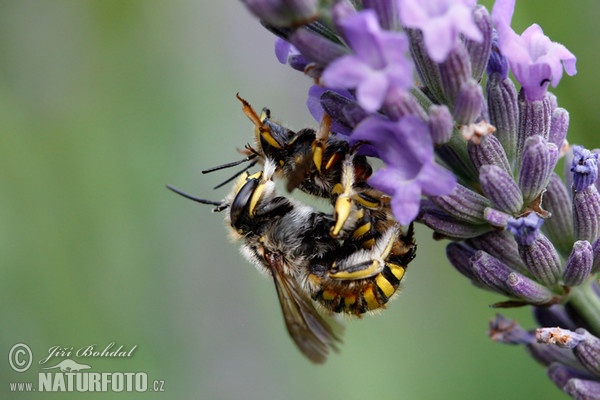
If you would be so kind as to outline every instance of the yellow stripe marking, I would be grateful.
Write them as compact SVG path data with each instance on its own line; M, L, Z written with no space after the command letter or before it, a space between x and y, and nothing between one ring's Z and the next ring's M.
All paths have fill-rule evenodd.
M392 285L383 275L379 274L375 279L377 286L381 289L385 296L389 298L390 297L394 294L395 290L395 289Z
M327 161L325 168L327 170L329 170L336 160L337 161L339 159L338 157L334 155L335 156L330 157Z
M334 291L330 289L327 289L323 291L322 298L325 300L330 301L335 299L337 295L338 294Z
M270 131L271 130L265 129L261 129L260 132L261 136L272 146L278 149L282 149L279 143L275 140Z
M370 287L363 292L363 296L367 304L367 308L371 310L375 309L380 307L380 305L376 298L372 287Z
M355 201L367 208L372 209L376 209L380 207L380 202L376 200L370 201L359 195L361 194L355 194L357 195L353 196Z
M399 281L402 280L405 270L405 268L395 264L387 263L387 265L392 273Z
M359 209L356 213L357 219L360 220L364 217L364 209L363 208Z
M353 236L355 239L361 237L367 233L371 230L371 223L367 223L365 224L364 224L354 231Z
M380 267L379 262L374 260L368 267L360 270L352 272L342 271L336 273L330 274L330 277L334 279L349 280L353 280L367 278L372 276L377 273Z
M349 294L344 297L344 302L346 311L348 311L352 310L353 307L356 302L357 298L358 297L354 294Z
M260 183L252 195L250 202L249 211L249 215L252 217L254 215L254 211L257 204L264 191L265 185Z

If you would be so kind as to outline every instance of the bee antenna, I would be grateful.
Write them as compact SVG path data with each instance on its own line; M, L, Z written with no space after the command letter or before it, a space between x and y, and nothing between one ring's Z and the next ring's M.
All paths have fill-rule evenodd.
M252 160L257 157L257 154L251 154L249 155L243 159L228 163L220 165L207 169L201 171L203 175L209 173L223 169L230 168L238 165Z
M191 200L202 204L213 205L218 206L214 209L220 208L224 206L223 210L228 205L224 205L222 202L218 202L199 198L196 197L186 193L172 186L167 184L166 186L168 189L181 196Z
M241 170L237 172L232 176L226 180L214 187L213 190L215 190L225 185L235 179L243 173L251 168L255 165L257 164L258 160L254 160L251 162Z

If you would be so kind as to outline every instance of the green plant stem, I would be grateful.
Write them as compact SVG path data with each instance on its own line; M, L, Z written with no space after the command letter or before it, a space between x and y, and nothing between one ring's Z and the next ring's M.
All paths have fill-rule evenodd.
M577 287L572 288L570 296L569 303L576 309L579 314L587 323L595 336L600 336L600 298L594 291L592 287L593 281L598 278L594 277L589 281Z

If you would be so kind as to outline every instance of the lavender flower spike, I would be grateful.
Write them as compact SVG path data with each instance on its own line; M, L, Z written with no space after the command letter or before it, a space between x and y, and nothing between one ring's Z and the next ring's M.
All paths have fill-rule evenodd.
M395 217L402 224L407 224L414 220L418 213L422 194L432 196L449 194L455 186L456 178L448 171L435 163L432 139L426 124L417 117L409 116L403 118L399 121L390 121L375 115L364 120L356 127L352 136L352 140L368 142L375 147L380 157L387 164L384 168L376 171L369 180L370 184L377 189L393 196L391 203Z
M356 88L356 96L359 104L368 112L374 112L382 106L388 91L392 86L407 89L412 85L412 64L407 56L408 48L408 39L404 33L384 31L379 25L376 14L373 10L364 10L337 22L343 29L344 36L354 53L340 57L327 66L322 75L321 80L327 86L334 88Z
M475 22L472 13L477 1L473 0L431 0L427 1L415 0L399 0L399 14L402 25L411 28L418 29L422 31L426 48L430 58L437 63L443 62L454 48L461 34L474 41L479 42L483 41L483 36Z
M510 26L516 0L496 0L492 12L492 18L498 33L500 50L508 59L513 73L517 81L522 85L527 99L531 101L543 99L549 83L556 88L562 76L563 68L569 76L576 74L576 57L561 44L551 41L543 32L539 25L533 24L523 32L520 36L515 33Z

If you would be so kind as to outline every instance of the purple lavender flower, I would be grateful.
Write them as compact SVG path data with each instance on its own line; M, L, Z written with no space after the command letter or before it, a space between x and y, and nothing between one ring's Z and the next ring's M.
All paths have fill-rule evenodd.
M377 19L375 12L371 10L363 10L336 23L343 29L344 36L354 53L340 57L327 66L321 77L322 82L327 86L334 88L355 88L357 101L366 111L373 112L379 109L383 104L388 91L392 87L407 89L412 85L412 64L407 56L408 46L408 40L402 32L390 32L382 30Z
M304 71L306 67L309 63L307 59L289 42L278 37L275 42L275 54L278 60L282 64L289 64L293 68L300 71Z
M540 228L544 221L544 220L538 217L534 212L525 217L516 219L510 218L507 227L508 231L512 233L519 244L526 245L530 245L537 237Z
M514 32L510 26L516 0L497 0L492 11L492 18L498 33L498 45L502 54L508 58L513 73L517 81L522 85L527 99L531 101L543 99L549 82L555 88L562 77L563 68L568 75L574 75L576 71L576 57L561 44L551 41L543 32L539 25L533 24L523 32L520 36Z
M443 62L454 48L461 34L467 38L479 42L483 41L483 36L474 21L472 13L477 1L473 0L437 0L433 1L409 0L399 0L399 10L400 20L403 26L421 30L426 48L430 58L437 63Z
M446 249L451 264L479 288L489 289L506 299L495 306L507 307L532 305L539 326L556 326L573 331L584 328L591 332L574 350L534 342L533 330L525 330L512 321L498 317L489 331L496 340L525 346L533 358L547 367L550 379L574 398L594 398L600 391L600 287L594 276L600 268L600 202L597 153L575 146L566 156L567 175L563 179L553 172L557 159L566 154L569 114L547 90L549 84L557 86L564 70L568 75L576 74L576 58L562 45L551 41L535 23L518 36L510 26L516 0L496 0L492 15L474 0L369 0L318 2L311 0L254 0L245 2L270 30L284 40L276 44L277 58L315 79L317 84L310 89L307 107L318 121L327 113L331 120L331 133L343 135L359 152L380 158L384 165L367 180L375 188L391 196L390 205L397 222L407 224L414 220L431 228L436 238L454 240ZM287 12L294 9L313 19L297 18ZM509 71L522 86L519 93ZM413 80L413 75L419 75L418 87ZM445 166L436 164L436 156Z
M316 121L321 121L325 112L321 98L326 92L331 91L340 95L339 98L347 101L346 105L354 103L353 97L347 90L341 89L330 89L317 85L313 85L309 90L306 104L309 111ZM330 112L328 113L332 120L331 132L344 135L350 135L355 124L344 114L344 104L335 103L338 107L337 113Z
M435 196L449 194L453 189L456 183L456 178L448 171L435 163L432 139L426 124L417 117L409 116L405 117L399 121L391 121L376 115L368 118L357 126L351 138L354 141L365 141L372 144L377 150L380 158L385 162L386 166L374 173L368 182L374 187L392 196L392 209L397 220L402 224L407 224L415 219L419 211L419 206L422 195Z
M597 180L598 176L598 154L590 151L579 145L573 145L573 157L570 171L573 172L573 183L574 189L578 192L582 191Z

